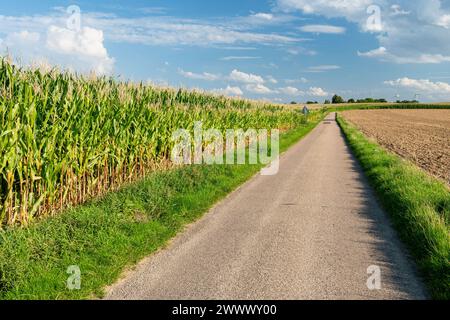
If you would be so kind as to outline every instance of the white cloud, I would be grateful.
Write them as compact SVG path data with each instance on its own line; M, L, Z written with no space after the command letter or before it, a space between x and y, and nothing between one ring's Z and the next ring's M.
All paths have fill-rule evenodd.
M243 94L242 90L238 87L237 86L233 87L228 85L226 88L216 89L212 89L214 90L210 91L216 94L230 96L239 96L243 95Z
M230 19L184 19L167 16L146 16L127 18L121 17L111 14L83 12L82 19L82 25L103 31L106 40L123 43L137 43L147 45L157 45L180 46L180 45L209 47L219 45L257 44L262 45L295 43L301 40L292 36L260 32L256 30L259 26L269 23L282 23L293 20L292 16L272 15L272 21L269 14L260 14L244 17L238 17ZM32 30L41 34L45 32L52 25L65 27L67 18L65 10L59 8L48 15L20 16L8 16L0 15L0 24L2 28L2 33L8 34L22 30Z
M246 85L246 90L252 93L261 94L268 94L275 93L274 91L260 83L256 83L258 84L250 84Z
M342 67L335 65L319 65L317 66L312 66L308 68L308 72L315 72L320 73L318 72L323 72L340 69Z
M287 87L279 88L278 90L282 93L283 93L290 96L301 96L305 94L305 93L297 88L289 86Z
M324 97L329 95L330 94L321 88L319 87L310 87L307 93L309 95L319 97Z
M303 95L309 96L320 97L324 97L329 95L329 93L319 87L310 87L307 91L303 91L295 87L289 86L287 87L279 88L278 91L282 93L293 97L296 96L305 96Z
M260 76L249 73L242 72L238 70L234 69L230 74L228 79L237 82L238 82L250 84L262 84L266 81Z
M382 60L394 62L400 64L438 64L444 62L450 62L450 56L446 56L439 54L421 54L415 57L410 57L406 56L406 57L397 56L387 51L387 49L383 47L375 49L365 52L357 52L358 56L373 58L378 58Z
M300 10L305 14L317 15L329 18L343 18L359 27L360 31L373 33L379 44L379 48L386 48L386 54L380 51L369 52L366 57L397 63L443 63L449 61L450 53L450 9L448 1L438 0L338 0L333 1L325 0L277 0L278 8L288 12ZM381 24L379 29L383 32L378 32L367 23L369 18L375 12L366 10L372 5L378 6L380 10Z
M274 19L274 15L269 13L255 13L257 14L253 14L252 17L259 18L259 19L268 20L270 21Z
M40 40L40 34L36 32L29 32L28 30L24 30L19 32L14 32L8 35L4 41L4 44L8 46L37 44L36 43Z
M309 81L306 78L302 77L298 79L287 79L283 81L286 81L284 82L288 84L301 83L306 83Z
M278 12L264 13L266 12L260 12L258 13L253 13L247 16L226 17L226 23L229 25L234 25L238 29L253 29L251 28L262 26L262 27L267 26L283 25L299 19L293 15L289 15Z
M46 45L50 50L73 58L77 58L87 63L89 68L101 74L109 73L112 72L114 61L109 55L103 43L104 42L103 31L88 27L83 27L79 32L55 26L50 26L47 33L47 38Z
M307 25L300 27L300 30L304 32L313 33L317 33L336 34L342 34L346 32L346 29L343 27L328 25Z
M450 62L450 56L445 56L441 54L421 54L421 55L415 58L403 57L396 57L392 58L394 59L399 63L410 63L429 64L438 64L444 62Z
M366 8L370 6L374 1L370 0L336 0L332 1L328 0L317 0L313 1L309 0L278 0L278 5L282 10L289 11L300 10L307 14L323 15L327 17L339 17L343 16L348 17L352 17L357 15L362 12L365 12Z
M438 18L437 25L440 26L445 27L443 28L449 29L450 27L450 14L445 14Z
M179 69L179 74L186 78L197 80L214 81L219 79L221 77L218 75L205 72L201 73L202 74L194 73L189 71L185 71L181 69Z
M25 30L9 33L0 45L0 50L4 51L6 49L24 65L37 64L51 64L56 65L76 71L83 72L87 72L94 71L99 74L107 74L112 72L114 64L114 59L110 57L104 45L103 31L94 28L84 27L79 32L54 25L49 25L47 29L42 32L32 32Z
M384 56L387 54L386 50L387 52L386 48L382 47L378 47L380 48L375 49L365 52L357 52L358 56L369 57L379 57Z
M412 12L411 11L407 11L402 9L400 5L396 4L395 4L391 6L391 15L395 16L408 15Z
M429 93L444 94L442 93L450 94L450 84L443 82L433 82L427 79L413 79L406 77L402 78L395 80L385 81L384 83L388 85L398 87L416 90L425 92Z
M289 54L294 55L298 55L300 54L309 56L313 56L317 54L317 52L313 50L306 49L304 48L299 47L297 48L290 48L286 50Z

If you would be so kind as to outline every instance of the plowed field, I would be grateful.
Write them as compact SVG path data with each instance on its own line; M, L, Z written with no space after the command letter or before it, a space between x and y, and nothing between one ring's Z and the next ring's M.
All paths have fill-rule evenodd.
M355 125L368 136L375 139L381 145L403 157L410 160L433 175L440 178L450 185L450 110L402 110L391 109L387 110L358 110L346 111L342 113L345 118Z

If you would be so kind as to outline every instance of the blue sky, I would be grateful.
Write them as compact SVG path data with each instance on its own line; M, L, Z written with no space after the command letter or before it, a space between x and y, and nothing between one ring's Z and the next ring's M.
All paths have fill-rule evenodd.
M276 0L204 1L196 0L70 1L22 1L2 1L0 5L0 49L2 53L8 52L24 64L56 65L81 72L94 71L136 81L147 81L162 85L202 89L218 93L280 102L316 100L321 102L336 93L346 98L381 97L388 99L413 99L417 93L422 101L450 101L450 1L434 0ZM74 4L81 10L78 21L76 9L66 10Z

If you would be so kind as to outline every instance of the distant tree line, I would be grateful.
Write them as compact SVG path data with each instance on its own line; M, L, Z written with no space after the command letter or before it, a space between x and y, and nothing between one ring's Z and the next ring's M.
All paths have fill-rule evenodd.
M342 97L335 94L331 100L325 100L324 104L328 104L347 103L385 103L389 102L385 99L366 98L364 99L354 99L352 98L347 100L347 101L342 98ZM409 102L405 102L401 101L401 103L407 103Z
M345 100L340 96L336 94L330 99L332 100L326 99L323 104L327 104L356 103L385 103L389 102L387 100L383 98L379 99L371 98L360 99L356 99L350 98L352 99ZM402 100L404 101L397 100L396 103L410 104L413 103L419 103L419 101L415 100ZM306 104L318 104L318 101L307 101ZM291 104L299 104L295 101L292 101Z
M336 94L332 97L332 99L331 101L327 99L327 100L324 101L324 104L329 104L352 103L386 103L389 102L385 99L376 99L372 98L358 99L356 100L352 98L346 101L340 96Z
M410 104L413 103L413 104L415 103L419 103L419 101L417 100L404 100L400 101L402 100L397 100L396 103Z
M306 104L319 104L319 102L317 101L307 101ZM293 105L298 104L296 101L292 101L289 103Z

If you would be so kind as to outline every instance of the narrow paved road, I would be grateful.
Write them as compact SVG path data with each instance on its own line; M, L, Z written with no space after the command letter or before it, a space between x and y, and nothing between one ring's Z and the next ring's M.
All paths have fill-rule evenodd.
M303 140L282 155L279 173L274 176L256 176L215 207L200 220L190 226L172 241L168 247L143 261L115 285L108 289L107 299L397 299L426 298L426 293L385 214L380 208L360 168L352 155L332 114ZM367 286L367 268L373 265L379 266L381 271L381 290L369 290Z

